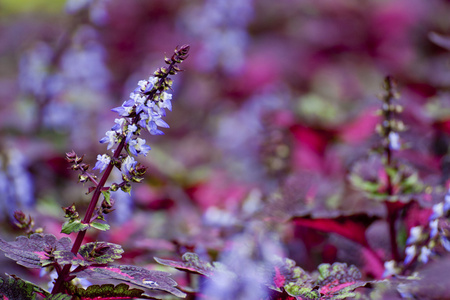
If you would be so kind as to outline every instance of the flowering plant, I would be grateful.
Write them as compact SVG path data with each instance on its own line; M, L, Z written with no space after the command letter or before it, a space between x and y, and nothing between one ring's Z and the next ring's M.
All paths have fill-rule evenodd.
M115 260L120 259L124 249L119 245L106 242L92 242L82 245L88 228L105 231L110 228L104 217L113 211L114 203L110 193L119 190L130 192L132 182L141 182L146 169L135 160L133 156L146 155L150 149L145 140L139 137L143 128L153 135L160 135L164 133L157 127L170 127L162 118L166 115L165 109L172 110L170 90L172 86L171 76L181 71L177 65L187 58L190 46L184 45L176 49L171 58L164 59L168 66L159 69L147 80L140 80L137 87L130 95L130 99L124 102L122 106L112 110L121 116L115 120L115 124L99 142L108 143L107 150L112 149L112 155L106 154L98 155L94 170L99 170L103 174L100 180L89 170L89 165L83 163L83 156L79 157L73 150L66 154L67 161L72 164L71 168L80 172L79 182L93 184L88 192L93 194L83 220L74 205L63 207L67 221L63 224L61 232L67 234L78 233L74 243L67 237L57 240L54 235L34 233L32 229L32 221L20 212L15 213L18 225L27 229L29 237L21 236L11 243L0 239L0 249L11 259L28 268L45 268L49 271L56 270L56 277L51 294L31 283L23 281L14 276L8 281L3 283L4 296L17 299L21 297L33 298L37 295L44 296L48 299L72 299L77 296L86 299L106 299L128 297L150 298L144 294L144 290L130 289L124 283L114 287L108 285L92 286L86 290L71 284L76 277L125 281L149 290L165 291L180 297L186 295L176 288L176 283L167 272L153 271L140 267L125 265L109 265ZM122 182L105 186L108 178L114 168L120 169L122 176ZM104 198L100 206L97 206L101 194Z

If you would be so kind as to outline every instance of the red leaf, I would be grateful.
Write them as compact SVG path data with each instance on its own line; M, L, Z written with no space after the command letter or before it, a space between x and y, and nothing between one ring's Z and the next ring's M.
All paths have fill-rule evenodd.
M336 233L340 235L358 243L364 246L368 246L365 234L366 230L371 223L377 219L377 217L371 217L365 214L357 214L359 215L341 216L334 218L320 218L314 219L307 217L297 217L293 218L294 223L299 226L302 226L315 229L326 232L331 232Z

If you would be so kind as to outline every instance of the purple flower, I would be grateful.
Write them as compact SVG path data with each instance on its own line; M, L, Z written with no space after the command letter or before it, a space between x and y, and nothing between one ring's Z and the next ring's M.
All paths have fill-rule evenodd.
M96 164L93 169L99 169L100 173L104 171L109 164L111 160L110 156L109 156L106 154L100 155L100 153L97 157L97 161Z
M158 127L169 128L169 126L165 121L161 119L161 115L155 112L151 112L150 114L141 113L141 119L138 124L142 127L146 127L150 134L155 135L161 135L165 134L160 130L156 128Z
M128 142L132 136L137 130L138 128L136 124L129 124L131 125L127 126L126 133L126 142Z
M406 264L410 263L415 256L416 254L416 246L408 246L410 247L406 247L405 251L406 255L404 262L404 264Z
M133 107L134 103L130 102L130 100L123 102L122 106L118 107L112 109L112 111L117 113L121 116L123 116L125 117L130 115L133 111Z
M113 131L111 130L106 132L106 137L105 137L100 140L100 143L108 143L108 147L107 148L108 150L114 146L114 145L117 141L117 135L116 131Z
M133 157L128 156L123 160L122 165L122 173L126 175L127 176L129 176L131 171L134 169L137 163Z
M170 111L172 111L172 103L171 105L172 94L171 94L164 92L161 95L159 105L159 107L163 109L166 108Z
M134 140L131 140L129 143L129 149L132 154L136 156L139 154L143 154L145 157L150 149L151 150L150 146L146 145L146 140L144 139L138 138Z
M421 252L418 259L419 259L419 261L424 263L425 264L427 263L431 254L431 250L425 246L424 245L421 249Z
M115 131L119 134L122 134L122 129L126 122L126 119L124 118L117 119L117 117L114 122L117 123L110 129L114 131Z

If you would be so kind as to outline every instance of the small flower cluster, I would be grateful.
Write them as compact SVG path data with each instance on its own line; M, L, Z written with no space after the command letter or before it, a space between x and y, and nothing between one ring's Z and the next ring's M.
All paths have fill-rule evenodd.
M376 130L384 140L382 145L390 150L400 150L401 148L400 138L398 132L404 131L406 129L404 124L402 121L395 119L395 115L400 113L403 111L403 107L401 105L392 103L394 99L399 99L399 94L395 90L395 83L391 77L387 77L384 83L384 87L386 94L379 98L384 102L381 109L378 112L378 114L382 115L383 119L382 123L377 126Z
M433 212L429 218L429 222L427 226L416 226L411 228L409 236L407 240L407 246L405 250L406 257L404 262L406 266L416 260L424 264L428 262L431 255L437 255L441 252L445 251L450 252L450 188L445 196L444 201L434 205L433 208Z
M186 45L176 49L174 54L170 59L166 57L165 61L170 67L158 69L148 80L143 80L139 81L136 88L130 95L129 99L125 101L121 106L113 109L120 117L115 120L115 124L110 130L106 132L106 136L100 140L100 143L106 143L108 150L119 144L116 149L113 149L114 157L107 154L98 155L96 164L94 168L102 172L106 169L108 165L115 165L121 170L124 181L132 181L139 182L145 171L131 155L137 156L142 155L146 156L151 148L146 144L146 140L139 137L143 128L153 135L160 135L164 133L158 128L167 128L170 126L162 119L166 114L166 109L172 111L172 95L166 91L171 90L172 81L168 76L173 75L180 71L177 64L182 62L187 56L190 47ZM128 155L124 156L119 153L124 147Z

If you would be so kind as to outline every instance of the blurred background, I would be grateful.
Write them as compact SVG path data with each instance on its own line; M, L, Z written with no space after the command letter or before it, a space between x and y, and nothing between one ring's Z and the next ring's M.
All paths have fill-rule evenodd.
M295 216L324 216L361 213L382 218L385 208L349 186L348 177L355 163L368 156L368 151L381 142L374 130L379 118L375 113L382 103L378 98L384 77L390 74L397 82L404 111L401 117L409 130L401 134L401 143L407 147L399 159L413 166L426 184L444 185L449 174L450 93L450 2L442 0L365 0L192 0L186 1L134 0L52 0L15 1L0 0L0 232L3 239L10 241L21 232L14 226L12 216L15 210L22 210L33 217L37 226L59 237L63 218L61 207L75 203L82 213L89 202L88 185L77 184L77 173L70 170L64 154L73 150L93 167L98 154L106 153L106 146L97 143L112 126L116 115L110 110L122 104L139 80L147 78L171 56L176 46L191 45L190 57L180 66L185 70L174 77L173 110L165 119L170 126L163 136L143 136L152 149L141 161L148 169L144 182L133 186L131 194L115 193L116 211L107 216L113 230L106 232L90 232L89 239L106 240L123 245L125 252L123 261L155 268L153 256L177 259L185 251L194 251L207 260L239 260L243 269L274 254L290 257L308 271L322 262L342 261L355 264L369 277L380 277L383 266L373 262L365 269L364 255L353 241L285 222ZM385 223L373 222L367 232L382 257L389 252ZM0 258L0 271L33 277L38 274L21 268L5 258ZM110 181L120 181L117 173Z

